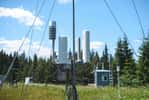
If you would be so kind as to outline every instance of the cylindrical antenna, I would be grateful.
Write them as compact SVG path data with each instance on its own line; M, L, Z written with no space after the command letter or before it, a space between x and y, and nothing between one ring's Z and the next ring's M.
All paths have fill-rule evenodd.
M54 50L55 46L56 32L56 21L52 21L51 23L50 21L49 32L49 39L52 40L52 55L53 61L55 57Z

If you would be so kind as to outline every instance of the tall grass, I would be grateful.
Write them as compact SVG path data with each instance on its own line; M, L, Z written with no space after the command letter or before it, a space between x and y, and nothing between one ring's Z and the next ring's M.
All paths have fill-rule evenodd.
M21 95L22 85L20 85L17 87L11 87L7 85L4 85L0 90L0 100L65 100L65 90L64 85L46 85L48 86L43 85L39 85L25 86ZM77 88L79 96L79 100L149 100L149 87L139 87L135 88L129 87L125 87L121 88L121 98L118 97L117 93L117 89L112 87L101 87L97 88L92 86L77 86Z

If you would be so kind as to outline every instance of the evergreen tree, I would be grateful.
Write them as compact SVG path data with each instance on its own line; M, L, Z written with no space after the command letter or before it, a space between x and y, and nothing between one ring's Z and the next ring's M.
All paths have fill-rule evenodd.
M99 66L99 65L100 61L99 63L100 59L98 53L96 51L95 56L95 64Z
M7 67L8 63L8 59L7 56L3 50L1 50L0 53L0 74L2 74L2 75L6 73L8 66Z
M33 79L33 82L38 82L38 77L37 79L39 72L38 63L38 59L36 53L33 58L33 70L31 74Z
M18 55L19 65L17 70L18 70L17 76L17 80L25 82L24 81L24 80L26 76L25 71L26 66L27 68L27 62L28 64L27 59L24 51L22 54Z
M127 37L124 37L122 41L120 38L117 44L117 47L115 55L115 67L113 68L115 73L116 71L116 66L119 65L120 67L120 73L121 83L124 85L132 85L134 81L136 78L136 68L135 61L133 57L133 53L131 49L130 50L128 42ZM116 77L116 74L114 74L114 77ZM115 83L116 81L115 79L117 78L114 78Z
M90 54L90 62L91 66L93 66L95 70L95 67L99 67L100 62L100 58L99 57L98 52L95 52L93 50Z
M52 81L56 80L57 70L56 64L52 62L52 59L51 58L47 60L47 70L48 70L47 74L47 78L46 78L48 82L54 82Z
M109 61L108 54L109 56L108 51L107 44L105 44L105 46L102 57L101 58L102 63L104 67L104 69L107 69L108 71L109 67Z
M90 82L93 81L94 77L93 79L93 66L89 63L85 63L87 64L76 64L76 73L77 81L79 81L79 82L84 84L88 83L89 80Z
M148 83L149 83L149 34L148 36L143 43L140 48L140 54L139 58L138 63L137 73L139 81L143 84Z
M133 53L131 49L129 47L128 41L127 37L124 37L123 40L123 45L122 43L123 47L123 54L124 62L123 66L121 80L122 78L122 83L125 85L133 85L134 83L135 78L136 80L136 66L135 61L133 57Z
M119 39L117 43L116 53L115 54L115 58L117 65L115 66L119 65L121 70L123 70L123 69L124 64L123 66L124 62L123 47L123 44L121 39Z

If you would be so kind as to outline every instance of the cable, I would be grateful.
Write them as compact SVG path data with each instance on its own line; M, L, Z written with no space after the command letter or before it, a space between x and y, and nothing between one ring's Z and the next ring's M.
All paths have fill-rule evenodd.
M24 85L23 83L22 89L20 93L20 96L24 95L23 94L24 89ZM28 75L30 75L32 71L33 67L34 66L31 66L28 72ZM43 2L45 5L45 0L43 0L41 5L39 11L43 8ZM38 7L37 6L39 6L37 2L36 10L37 10ZM30 46L31 48L31 45Z
M128 40L128 37L126 33L122 27L114 13L111 8L107 1L108 0L104 0L104 2L110 13L114 19L114 20L122 33L123 33L124 37L126 37ZM136 56L138 56L133 47L131 43L128 42L128 43Z
M49 21L51 17L54 6L56 2L56 0L54 0L52 4L52 6L50 10L50 12L48 16L48 18L46 22L47 22L43 32L42 37L40 43L40 45L37 51L37 56L39 52L44 38L46 32L47 26L48 28ZM31 73L33 68L32 67L29 71L28 75L30 75L30 73Z
M45 36L46 30L48 27L50 19L52 15L53 10L56 3L56 0L54 0L50 9L50 13L49 13L46 25L44 30L42 36L39 46L39 48L37 50L37 55L39 53L41 46L43 42L43 40Z
M26 34L25 37L22 42L17 51L17 52L16 56L15 54L14 57L8 69L8 70L4 76L2 83L3 82L7 79L7 78L11 70L18 55L18 51L19 52L24 44L24 43L29 35L34 25L36 20L39 15L40 11L41 13L41 8L42 10L44 3L45 5L45 0L43 0L43 2L41 4L40 8L35 17L32 24L29 28L29 29Z
M143 40L144 42L145 37L145 33L143 27L140 16L139 15L136 5L134 0L131 0L133 5L134 10L137 16L138 21L142 32Z
M33 26L31 34L29 47L28 50L28 55L30 58L30 52L32 45L32 39L34 31L34 27ZM39 0L37 0L35 8L35 15L37 13L39 5ZM24 84L23 84L21 89L20 96L24 95L23 94L24 88ZM41 6L40 9L42 9ZM29 73L31 73L30 71ZM32 69L32 66L31 67ZM29 74L28 73L28 75L29 75Z
M34 25L37 18L38 17L41 10L44 4L44 2L42 2L42 4L40 5L42 5L40 9L39 10L39 11L34 19L32 24L26 34L25 37L22 42L17 51L17 53L14 57L14 58L11 63L6 74L4 75L3 82L5 81L9 74L11 70L16 59L18 55L18 53L21 49L24 44L24 43L29 35ZM43 0L43 1L44 1L45 0Z
M42 36L40 43L40 45L37 51L37 56L39 52L44 38L46 32L47 26L48 28L49 21L51 17L53 11L56 1L57 0L54 0L51 7L49 12L50 12L48 16L48 18L46 22L46 23ZM28 77L30 75L33 69L33 66L31 66L28 72ZM24 86L22 86L21 97L23 94L24 89L25 90ZM56 72L57 72L57 71L56 70Z
M30 58L30 52L31 54L30 50L31 52L32 42L33 32L34 30L32 28L32 33L31 33L29 46L28 51L28 55Z
M105 3L107 7L110 12L110 13L114 19L121 32L125 35L123 36L127 36L127 35L123 29L121 25L115 15L107 1L108 0L104 0L104 4Z
M30 52L32 45L32 38L34 34L34 28L33 26L31 34L29 47L28 50L28 55L30 58L30 53L32 52ZM39 0L36 1L35 10L35 15L37 11L38 11L39 5Z
M43 1L39 10L39 11L35 17L32 24L29 28L29 29L26 34L25 37L22 42L17 51L17 53L14 57L8 69L8 70L4 76L3 81L4 82L8 76L11 70L18 55L18 53L21 49L24 44L24 43L29 35L34 25L37 18L38 17L41 10L45 2L44 1L46 0L43 0Z

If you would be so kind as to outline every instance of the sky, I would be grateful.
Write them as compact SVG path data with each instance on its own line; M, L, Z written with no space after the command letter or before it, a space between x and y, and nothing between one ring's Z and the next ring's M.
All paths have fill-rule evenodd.
M41 4L43 0L0 0L0 51L2 49L8 53L13 53L11 52L17 51L23 40L25 39L24 44L20 51L20 53L24 52L28 55L32 56L36 52L38 56L45 57L49 57L51 54L51 42L48 38L48 28L46 28L46 33L41 47L39 53L38 51L40 44L41 38L46 25L49 13L51 13L50 21L55 20L57 24L56 43L56 47L55 49L58 53L58 36L68 36L68 52L72 47L72 0L57 0L52 13L50 11L52 4L53 0L45 0L45 3L39 14L39 16L37 17L31 32L28 37L25 37L36 16L36 12L38 11ZM76 10L75 8L76 36L76 41L79 36L82 40L82 34L83 30L90 30L90 44L91 50L99 52L99 56L101 56L105 44L107 44L109 52L114 55L115 50L118 39L123 37L123 34L118 27L110 13L103 0L75 0L75 4ZM141 29L138 22L136 14L133 8L132 0L107 0L114 13L122 27L126 33L129 41L135 50L136 53L140 53L138 49L142 42L142 36ZM141 19L142 24L146 35L149 30L149 12L148 14L149 6L149 0L134 0ZM30 49L30 45L32 45L31 47Z

